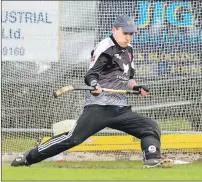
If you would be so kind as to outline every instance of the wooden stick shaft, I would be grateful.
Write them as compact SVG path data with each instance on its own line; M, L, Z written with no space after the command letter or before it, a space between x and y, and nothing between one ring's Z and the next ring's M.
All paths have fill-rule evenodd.
M73 87L72 85L68 85L68 86L63 87L58 90L55 92L53 94L55 98L62 94L66 92L68 92L76 90L87 90L91 91L95 90L94 87ZM113 93L128 94L139 94L139 92L138 91L128 90L118 90L112 89L102 88L102 92Z
M103 88L102 90L103 92L114 93L127 94L139 94L139 92L138 91L128 90L121 90L109 89Z

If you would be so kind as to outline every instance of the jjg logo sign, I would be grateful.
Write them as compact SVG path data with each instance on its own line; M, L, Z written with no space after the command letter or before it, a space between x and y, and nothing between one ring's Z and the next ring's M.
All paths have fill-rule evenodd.
M160 25L162 26L170 24L180 27L189 27L193 25L193 22L194 18L191 12L192 11L190 2L181 1L175 2L169 2L160 1L151 3L147 1L139 1L137 2L138 14L138 20L136 21L136 25L140 28L144 28L148 26L149 24L156 25Z

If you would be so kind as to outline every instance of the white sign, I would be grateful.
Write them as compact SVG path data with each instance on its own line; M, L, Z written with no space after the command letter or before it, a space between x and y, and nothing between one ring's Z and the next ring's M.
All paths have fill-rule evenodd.
M59 2L57 1L2 1L2 55L3 61L34 61L41 62L39 61L50 62L54 62L58 61L59 49Z

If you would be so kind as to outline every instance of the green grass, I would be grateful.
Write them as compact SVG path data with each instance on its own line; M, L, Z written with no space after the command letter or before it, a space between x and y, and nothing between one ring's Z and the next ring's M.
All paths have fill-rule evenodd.
M10 167L8 163L3 165L2 170L2 180L202 180L202 163L197 162L197 163L182 165L176 165L172 168L168 169L162 169L158 168L152 169L142 169L142 163L139 161L107 161L109 162L101 161L97 162L97 161L92 162L84 161L80 162L43 162L35 164L30 167L17 167L19 168Z

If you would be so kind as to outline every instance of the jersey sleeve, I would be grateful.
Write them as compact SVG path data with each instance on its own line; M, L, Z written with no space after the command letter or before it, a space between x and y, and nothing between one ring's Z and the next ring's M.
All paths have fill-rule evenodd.
M92 80L96 80L99 81L99 79L101 72L107 63L110 58L110 56L109 55L105 53L101 53L97 59L95 61L93 56L92 58L89 70L87 72L85 75L84 80L86 84L90 86L90 84Z

